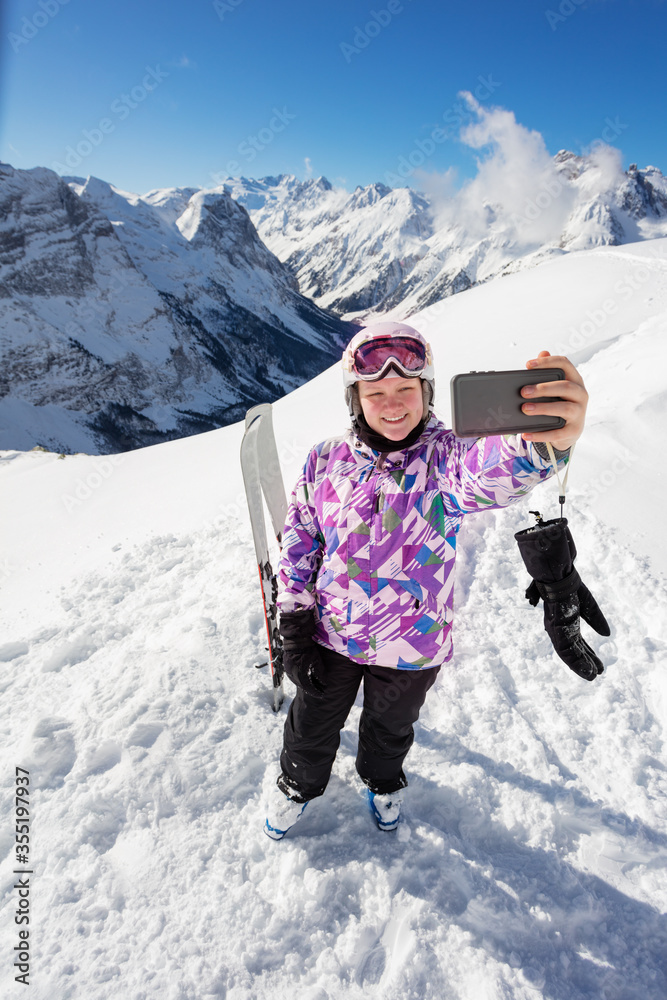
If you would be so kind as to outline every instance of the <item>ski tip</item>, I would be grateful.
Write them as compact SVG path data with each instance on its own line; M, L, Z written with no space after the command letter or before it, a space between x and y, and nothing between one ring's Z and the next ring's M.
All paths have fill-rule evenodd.
M248 409L245 416L245 429L247 430L252 423L259 417L271 412L271 403L260 403Z

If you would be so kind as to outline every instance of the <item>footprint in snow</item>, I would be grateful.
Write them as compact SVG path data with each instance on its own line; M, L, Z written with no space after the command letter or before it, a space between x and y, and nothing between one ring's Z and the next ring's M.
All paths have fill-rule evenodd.
M85 631L59 646L45 661L41 668L42 672L60 672L63 668L77 665L89 659L99 649L99 644L93 636Z
M122 753L121 746L116 742L112 740L106 740L98 746L89 751L87 755L83 767L83 776L85 777L103 773L113 768L116 764L120 762Z
M164 728L162 723L136 723L128 735L126 742L126 746L139 746L147 749L153 745Z
M16 642L10 642L0 646L0 662L7 662L25 655L29 652L29 647L27 643L18 641Z
M372 936L375 944L362 954L357 964L354 978L358 985L366 987L378 984L385 970L387 959L386 951L382 944L378 941L376 936L369 928L362 932L359 947L363 947L363 939Z
M71 723L60 717L46 717L38 722L32 734L30 747L24 759L25 765L31 772L31 783L41 789L59 787L74 765L76 758L74 735L69 731Z

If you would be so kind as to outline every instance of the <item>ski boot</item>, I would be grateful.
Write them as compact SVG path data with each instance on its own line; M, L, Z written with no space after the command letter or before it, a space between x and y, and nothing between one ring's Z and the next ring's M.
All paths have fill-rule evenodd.
M308 805L308 801L296 801L288 796L275 784L269 791L267 798L267 808L263 830L272 840L281 840L300 818Z
M386 794L375 794L368 788L367 793L369 809L379 829L385 831L395 831L399 823L401 808L403 799L401 790Z

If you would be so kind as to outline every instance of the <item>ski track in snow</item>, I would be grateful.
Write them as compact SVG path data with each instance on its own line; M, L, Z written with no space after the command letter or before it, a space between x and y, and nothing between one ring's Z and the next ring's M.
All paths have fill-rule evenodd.
M275 780L287 700L278 716L273 715L268 670L253 669L265 656L263 622L249 531L236 517L183 536L160 536L128 550L113 577L96 572L61 592L62 616L35 622L31 635L13 635L0 649L7 726L0 740L2 814L12 814L14 765L30 768L33 862L31 996L44 1000L253 998L427 1000L528 1000L662 1000L667 992L667 789L664 740L667 727L666 586L591 514L577 514L572 527L579 546L578 568L613 627L609 640L585 633L607 665L603 678L589 685L557 659L542 628L542 612L523 599L527 579L511 535L531 521L526 501L515 508L468 517L459 537L455 655L427 699L407 767L409 782L404 822L395 835L374 828L354 768L359 699L347 723L329 788L282 843L271 842L261 831L263 788ZM4 997L18 990L7 958L16 942L12 831L8 823L0 834L0 938Z

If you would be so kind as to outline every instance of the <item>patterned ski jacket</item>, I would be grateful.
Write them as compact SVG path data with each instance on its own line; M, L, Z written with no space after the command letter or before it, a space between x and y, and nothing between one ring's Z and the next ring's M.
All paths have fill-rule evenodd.
M465 514L503 507L517 501L553 472L549 460L541 457L534 445L515 435L460 440L433 415L416 443L402 451L379 454L361 442L354 432L324 441L312 449L290 499L279 570L279 609L284 612L315 607L319 621L313 638L356 662L406 669L429 668L451 659L452 651L453 593L457 534Z

